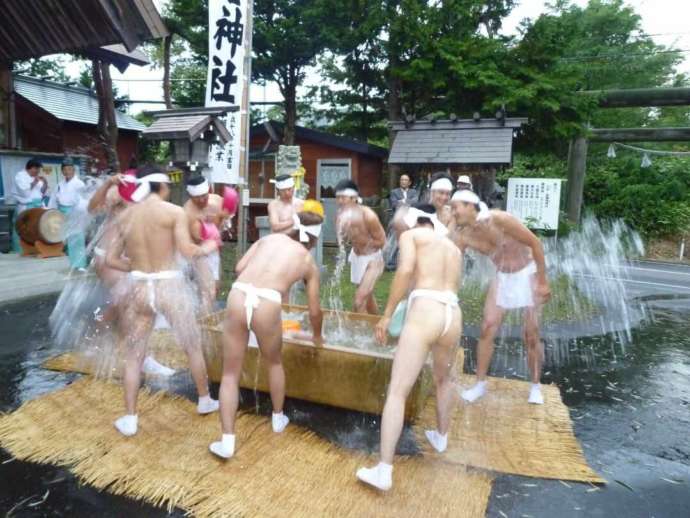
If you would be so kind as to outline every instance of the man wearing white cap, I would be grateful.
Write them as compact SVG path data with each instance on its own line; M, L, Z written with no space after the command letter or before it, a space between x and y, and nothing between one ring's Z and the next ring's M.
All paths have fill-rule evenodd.
M539 331L539 322L542 306L550 298L550 289L546 273L545 258L542 243L533 233L511 214L498 210L490 210L473 191L463 190L455 193L452 199L453 214L460 229L456 234L456 243L462 251L472 249L490 258L497 270L496 278L491 284L486 297L480 339L478 345L477 384L461 394L466 401L473 402L482 397L487 391L487 375L494 349L494 339L502 323L506 310L523 309L523 337L527 350L527 360L532 383L528 403L543 404L540 382L544 353Z
M297 213L302 210L303 204L303 200L294 197L294 189L295 185L294 178L288 174L276 176L276 178L270 182L275 184L278 198L271 201L268 205L268 213L270 226L273 233L282 233L287 234L291 232L294 226L294 218Z
M228 296L226 315L224 324L223 371L220 393L221 440L213 443L209 447L211 452L224 459L233 457L235 449L235 421L239 400L239 385L244 358L251 332L255 334L262 358L268 368L269 386L273 409L272 418L272 428L275 433L281 433L289 423L289 419L283 412L285 393L285 374L282 363L282 342L281 301L293 284L301 280L305 282L312 333L308 338L318 346L322 345L321 329L322 325L322 314L319 295L319 269L309 251L317 242L321 231L322 215L306 210L298 214L289 233L275 233L264 237L253 244L236 266L238 277Z
M338 212L336 224L339 242L349 242L352 246L348 259L351 271L350 281L358 287L355 293L354 312L378 314L378 306L373 293L377 281L384 269L384 262L382 250L386 242L385 231L376 213L370 208L362 205L357 186L352 180L342 180L335 187L336 200L338 207Z
M137 186L131 197L135 203L122 213L116 222L118 233L107 252L106 263L109 267L128 273L121 283L125 285L120 320L120 338L126 351L123 382L124 386L126 414L114 422L115 426L125 437L137 433L138 419L136 411L142 364L156 314L161 313L170 324L176 340L185 350L199 398L197 408L198 413L205 414L218 410L218 402L210 398L206 368L201 346L201 333L195 318L192 292L185 279L177 259L178 253L190 260L217 250L217 242L213 240L204 241L199 247L191 239L187 217L183 209L166 201L170 191L168 175L153 165L138 169L135 181Z
M457 190L472 190L472 183L470 177L466 175L461 175L457 178L456 185Z
M221 230L228 222L229 215L223 208L223 198L211 191L209 182L202 176L195 176L188 181L186 189L190 199L183 205L190 224L190 232L195 243L199 244L205 240L210 239L215 240L220 248L222 244L221 237ZM195 261L195 271L198 278L204 313L210 313L213 309L220 280L221 264L220 249L200 258Z

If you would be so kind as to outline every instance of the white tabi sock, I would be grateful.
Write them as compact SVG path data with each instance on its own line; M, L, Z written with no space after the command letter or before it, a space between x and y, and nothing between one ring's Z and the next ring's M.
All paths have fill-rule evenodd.
M272 413L272 428L275 433L280 433L284 431L289 422L289 418L282 412L278 413Z
M157 361L151 356L147 356L144 361L142 365L142 372L146 374L165 377L169 377L175 374L175 370L163 365Z
M531 385L530 394L529 393L528 403L532 404L543 405L544 403L544 398L541 389L541 385L537 383Z
M211 398L209 394L205 396L200 396L198 401L197 410L199 414L207 414L218 411L219 407L219 402Z
M126 415L117 419L114 423L114 425L119 432L125 436L132 436L137 433L138 425L138 415Z
M479 381L471 388L462 392L461 397L466 401L470 403L474 402L486 394L487 390L487 381L485 380L483 381Z
M388 491L392 486L392 474L393 466L379 461L379 464L372 468L361 468L357 471L356 475L359 480L383 491Z
M436 430L426 430L425 433L426 437L432 446L436 451L440 453L444 452L447 448L448 438L448 434L442 435Z
M212 443L209 447L209 450L216 455L222 458L226 459L230 458L234 455L235 445L235 434L223 434L221 441Z

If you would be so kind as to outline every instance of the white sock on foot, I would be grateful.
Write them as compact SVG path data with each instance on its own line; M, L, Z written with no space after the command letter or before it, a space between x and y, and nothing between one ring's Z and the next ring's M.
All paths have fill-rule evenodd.
M379 464L372 468L360 468L356 473L357 478L361 481L366 483L383 491L389 490L392 486L392 474L393 466L379 461Z
M541 405L544 404L544 398L541 389L541 385L537 383L531 385L530 394L529 393L528 403Z
M218 411L219 407L219 402L211 398L209 394L205 396L200 396L198 401L197 410L199 414L207 414Z
M137 433L138 425L138 415L126 415L117 419L114 423L114 425L119 432L125 436L132 436Z
M171 376L175 374L175 370L163 365L157 361L151 356L147 356L144 361L142 365L142 372L149 375L153 375L167 377Z
M209 445L209 450L216 455L222 458L227 459L231 458L234 454L235 446L235 434L222 434L222 441L215 442Z
M461 397L466 401L470 403L474 402L486 394L487 390L487 381L479 381L471 388L462 392Z
M289 422L289 418L282 412L278 413L272 413L272 428L275 433L280 433L284 431Z
M432 446L437 452L442 453L447 449L448 435L442 435L436 430L426 430L425 433L426 437Z

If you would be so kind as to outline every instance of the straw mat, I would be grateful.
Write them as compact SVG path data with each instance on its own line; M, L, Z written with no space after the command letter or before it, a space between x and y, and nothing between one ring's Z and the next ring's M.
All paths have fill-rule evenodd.
M491 477L482 473L469 473L455 465L420 456L396 459L394 490L384 495L360 485L354 477L355 468L375 462L371 457L344 450L323 440L305 429L290 424L283 434L273 434L268 418L251 414L240 414L237 423L237 452L234 458L226 462L216 459L207 450L208 444L220 436L218 416L198 416L193 403L183 398L142 390L139 397L140 430L134 438L122 438L111 423L122 411L122 389L116 385L86 377L63 389L26 403L13 413L0 417L0 444L19 460L66 465L83 481L97 488L169 508L178 507L198 516L436 516L475 517L484 516L491 487Z
M579 443L574 435L568 410L562 401L557 386L545 384L542 388L545 399L545 405L531 405L527 403L530 384L522 381L490 377L488 394L474 404L460 403L454 413L449 435L448 450L441 456L432 451L424 436L424 429L436 429L435 400L430 397L415 428L419 444L424 444L424 454L458 465L476 467L498 472L543 478L599 483L607 482L588 466ZM474 376L462 375L461 380L463 388L475 384Z

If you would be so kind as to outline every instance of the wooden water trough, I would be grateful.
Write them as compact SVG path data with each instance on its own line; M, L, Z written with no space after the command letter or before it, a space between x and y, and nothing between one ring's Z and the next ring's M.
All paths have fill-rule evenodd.
M286 392L289 397L347 409L376 414L382 413L391 372L393 352L383 348L379 351L362 350L335 344L326 344L322 347L316 347L311 342L298 340L284 336L283 341L282 357L286 375ZM225 312L220 312L206 318L202 323L210 341L206 346L209 377L215 381L220 381L222 369L222 319ZM269 392L267 370L261 360L257 346L250 346L244 359L244 365L240 383L243 388ZM414 420L420 413L433 385L430 363L426 364L407 401L405 415L407 420ZM340 312L346 329L348 321L368 323L373 334L375 325L381 317L347 312ZM283 309L288 312L307 312L306 306L284 304ZM324 319L335 314L332 310L324 310Z

